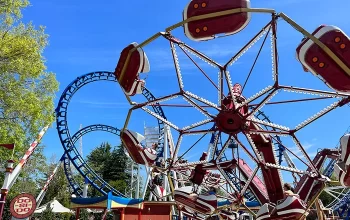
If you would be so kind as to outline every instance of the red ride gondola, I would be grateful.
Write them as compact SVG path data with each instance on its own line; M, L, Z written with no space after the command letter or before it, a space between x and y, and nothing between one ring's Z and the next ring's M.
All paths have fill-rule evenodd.
M164 188L160 186L154 185L152 185L151 189L153 194L159 199L162 199L165 195L166 197L166 192Z
M349 138L350 140L350 134L345 134L340 140L341 153L340 160L339 162L335 164L334 169L335 174L342 186L349 187L350 187L350 143Z
M209 171L203 169L203 164L198 164L192 172L190 177L190 181L194 183L194 184L201 185L205 176L205 175L209 173ZM203 152L201 158L200 156L200 161L202 161L206 160L207 154L206 152Z
M322 183L319 182L317 176L312 177L308 175L303 175L297 184L295 188L295 191L303 201L309 202L322 188ZM315 163L315 169L320 170L324 164L324 161L328 158L334 159L335 160L338 156L339 155L338 150L332 149L323 149L317 153L313 160L314 165ZM309 167L306 172L310 172L313 170Z
M267 197L268 194L265 186L261 179L257 176L255 176L252 180L250 187L252 191L256 196L260 203L264 203L268 201ZM247 179L251 177L253 173L253 171L250 167L244 160L240 159L238 160L239 166L239 168L242 173L243 176Z
M134 132L130 131L126 129L122 132L121 137L121 139L130 156L134 161L135 163L145 165L147 161L148 164L153 164L157 157L157 154L155 150L150 148L143 148L140 142L145 139L142 135L136 132Z
M303 40L297 48L297 58L303 66L305 71L309 71L326 83L329 87L337 91L346 92L350 92L350 76L339 66L315 43L310 39L308 38ZM330 49L346 66L350 68L350 41L348 36L341 30L337 27L333 26L328 26L322 25L315 30L312 34Z
M300 199L296 196L289 196L283 200L280 201L276 207L274 205L267 203L263 205L260 209L257 214L257 220L275 220L304 219L308 214L308 212L306 212L306 204Z
M237 212L222 210L219 215L220 215L220 219L227 220L238 220L239 218L239 214Z
M127 58L130 51L138 46L138 44L134 42L122 50L116 69L114 73L118 80L124 91L127 95L131 96L142 93L142 89L145 83L144 80L139 79L139 74L149 72L150 68L149 61L144 51L140 47L133 51L130 56L129 61L126 65ZM125 72L123 77L120 81L121 74L124 67L125 67Z
M199 213L204 214L210 214L214 212L216 210L217 206L217 199L216 195L196 195L195 197L191 196L192 189L191 185L187 187L182 187L174 191L174 197L175 201L179 204L187 207Z
M217 17L200 20L189 22L184 24L184 30L185 34L188 38L192 40L199 41L213 39L215 35L223 33L227 35L231 35L236 33L240 31L245 28L248 24L250 20L250 13L244 12ZM193 0L185 7L183 14L183 19L185 20L195 16L202 15L206 15L211 13L220 12L232 9L241 8L250 8L250 0Z
M187 217L187 219L194 220L204 220L206 219L205 215L199 214L190 209L186 207L182 207L184 208L181 208L182 215Z

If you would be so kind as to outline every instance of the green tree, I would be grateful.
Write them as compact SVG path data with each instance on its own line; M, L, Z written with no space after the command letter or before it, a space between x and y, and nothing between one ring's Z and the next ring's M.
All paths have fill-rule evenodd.
M84 220L88 220L89 218L89 214L90 216L89 212L85 209L80 209L80 212L79 219Z
M124 149L122 145L118 145L120 146L115 147L110 154L106 159L105 167L102 173L103 176L106 181L117 180L125 180L123 181L130 179L130 173L128 173L128 169L130 169L130 167L128 167L129 161L124 152Z
M41 204L45 204L55 199L59 202L64 206L68 208L70 207L71 193L70 195L68 182L67 180L64 171L62 163L60 167L57 171L56 174L50 184L41 203ZM52 164L51 167L50 172L49 172L43 176L45 176L45 181L44 181L40 184L40 188L38 188L38 194L45 183L47 178L51 175L52 172L56 165L57 164Z
M121 145L113 148L109 143L103 143L93 150L87 157L87 162L96 172L99 175L107 182L116 189L122 193L128 192L132 189L135 193L135 186L130 186L131 174L131 160L125 155L124 151L124 147ZM94 189L89 188L89 195L94 196L99 196L100 194Z
M45 60L42 54L48 43L48 36L44 33L44 27L37 28L31 23L25 24L21 22L22 15L21 10L29 5L29 1L25 0L0 0L0 111L0 143L16 143L14 157L15 161L22 157L32 141L36 138L40 129L45 126L51 124L54 120L54 103L55 93L58 89L58 83L54 74L46 70ZM22 192L26 192L35 194L37 187L37 179L39 179L45 167L44 157L42 153L43 146L39 146L22 171L18 179L9 192L6 203L8 204L13 197ZM5 165L7 160L11 158L12 151L0 148L0 162L1 166ZM0 178L1 184L4 178L1 174ZM5 215L9 214L6 207Z
M70 204L71 196L69 189L68 182L65 175L62 162L57 160L54 154L50 159L50 164L47 165L46 172L41 176L43 176L39 182L38 180L38 185L36 195L38 195L45 184L47 180L59 163L58 170L49 185L46 192L40 205L48 204L50 202L55 199L59 202L65 207L70 208ZM56 219L69 220L72 214L68 213L55 213Z
M40 181L44 181L43 173L47 168L46 159L43 153L44 146L39 145L35 151L32 155L27 163L23 168L15 183L10 190L7 199L5 206L4 213L4 219L10 219L11 215L9 209L9 205L12 199L16 196L21 193L29 193L35 196L38 188L38 184ZM2 185L4 178L3 174L0 177L0 184ZM8 218L5 217L8 216Z
M4 26L8 26L12 24L13 24L13 22L21 18L22 16L21 10L29 5L29 1L25 0L0 0L0 14L2 15L1 20L1 24Z
M29 145L32 140L37 136L39 130L43 127L52 123L54 119L54 103L55 93L58 89L58 83L53 73L46 71L45 60L42 54L48 43L47 36L44 31L45 27L36 28L32 23L24 24L19 20L21 17L21 9L29 5L29 2L25 0L0 0L0 40L0 139L0 143L16 143L16 149L15 158L19 157ZM9 158L11 151L0 149L0 160L2 163Z
M110 161L111 155L111 150L112 148L110 144L108 143L102 143L101 145L96 148L88 155L87 156L87 161L91 167L93 167L95 172L101 176L103 177L104 171L109 166L106 162L107 160Z
M325 207L329 205L329 204L335 200L335 198L325 191L323 191L319 197L319 198L322 202ZM337 178L335 174L333 173L330 178L331 180L332 181L337 182ZM339 184L329 183L330 184L326 184L331 187L334 186L335 186ZM332 191L336 191L340 193L341 193L342 189L335 189Z
M57 219L55 213L53 212L51 207L50 204L47 204L47 205L46 209L42 212L40 217L42 218L40 219L51 220L55 220Z

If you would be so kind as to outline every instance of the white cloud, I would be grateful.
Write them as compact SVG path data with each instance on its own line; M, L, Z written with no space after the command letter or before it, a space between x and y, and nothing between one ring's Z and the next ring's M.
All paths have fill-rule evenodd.
M308 152L308 150L315 146L316 144L314 140L316 140L315 138L311 140L314 142L310 143L311 142L305 142L301 144L303 148L306 152L307 154L311 159L312 161L313 157L317 154L317 151ZM287 152L289 156L292 160L300 160L297 158L298 156L301 159L305 159L303 154L297 146L292 147L288 148L291 152L293 152L297 157L295 157L295 156L288 151Z
M116 115L96 115L98 116L94 116L94 119L111 120L125 120L125 117L124 116ZM84 116L84 118L91 118L91 116L87 115L88 116Z
M94 48L88 48L82 47L84 48L70 48L56 49L54 52L56 56L49 56L48 61L52 63L72 64L77 65L88 65L94 63L113 63L112 69L118 60L119 56L121 50L114 49Z
M305 2L305 0L284 0L282 1L278 0L266 0L259 3L266 5L264 6L267 7L265 6L269 7L290 6L290 5L299 4ZM308 2L311 2L316 0L308 0Z
M171 53L170 48L156 48L145 51L150 61L151 69L151 73L156 72L168 70L174 70L175 66L174 65L174 61ZM231 47L231 48L226 45L212 45L208 47L194 48L203 54L216 61L217 62L222 64L227 62L231 57L237 53L240 48L236 47ZM177 48L177 56L179 60L180 70L184 70L181 73L184 75L193 73L188 71L197 69L196 65L189 59L185 53L183 53L181 49ZM192 59L203 69L212 68L211 66L205 63L195 56L187 52ZM235 64L240 64L240 62L236 62Z
M189 153L188 151L188 153L184 155L184 159L188 160L195 157L196 159L196 161L198 161L203 152L199 151L198 153L194 153L190 151Z
M73 102L81 104L91 108L130 108L130 107L129 103L125 102L101 102L97 101L81 100L76 100L78 101L73 101Z

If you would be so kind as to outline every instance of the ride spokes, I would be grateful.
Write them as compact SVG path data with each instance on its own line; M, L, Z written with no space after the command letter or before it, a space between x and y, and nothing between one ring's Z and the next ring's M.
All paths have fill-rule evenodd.
M126 147L136 162L151 168L150 174L153 179L151 189L158 199L166 198L166 178L171 188L171 198L177 202L180 211L194 219L203 219L212 215L218 215L233 219L236 214L233 209L246 209L259 219L301 219L305 218L330 179L323 174L323 165L327 157L337 161L334 166L337 177L343 186L349 187L348 178L350 172L347 165L348 142L343 140L341 150L323 149L312 159L309 152L298 137L300 132L313 123L338 108L347 105L350 101L350 62L347 46L349 42L348 36L338 28L333 26L320 26L311 35L284 14L277 14L274 10L250 8L250 1L209 0L211 1L193 0L184 9L182 21L153 36L140 44L132 43L123 50L114 74L124 91L131 105L121 136ZM283 84L281 79L283 75L279 58L277 35L283 34L277 31L280 20L284 20L295 29L304 35L302 42L296 48L297 59L301 64L300 68L312 73L325 82L328 88L315 89ZM166 40L174 67L173 81L161 94L151 101L132 101L131 97L139 94L146 82L142 78L142 73L151 72L146 45L161 37ZM213 41L224 36L235 35L247 28L253 13L264 13L270 15L269 21L242 47L235 53L230 50L230 56L219 61L206 52L192 47L191 42ZM158 156L155 149L142 147L143 136L129 129L130 118L136 110L141 110L165 124L167 129L163 154ZM303 104L332 98L333 103L293 126L289 120L286 124L274 123L266 117L260 118L267 108L276 115L280 106L293 103ZM271 71L268 81L263 76L251 83L257 72L264 72L259 69L258 62L265 51L270 38L270 63L263 59L264 66L268 66ZM155 106L174 107L170 111L174 115L165 117L150 108ZM252 61L245 71L237 65L245 56L249 56ZM175 33L175 29L183 25L184 35L191 41L181 40ZM285 184L285 178L294 182L294 193L285 194L291 186ZM255 201L259 211L255 213L247 207ZM260 43L255 52L255 56L247 55L249 50L256 47ZM208 147L203 149L203 141L209 141ZM293 93L291 99L285 99L287 93ZM194 72L192 78L184 73ZM159 80L152 85L161 86ZM186 69L187 64L193 66L190 70ZM188 160L195 157L200 159L193 161ZM146 80L152 82L151 76ZM254 89L248 89L254 84ZM192 113L186 113L190 108Z

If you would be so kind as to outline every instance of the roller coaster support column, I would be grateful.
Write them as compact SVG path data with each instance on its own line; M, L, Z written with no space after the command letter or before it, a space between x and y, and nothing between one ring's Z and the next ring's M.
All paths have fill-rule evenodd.
M39 207L46 193L50 183L51 183L60 166L61 165L63 160L64 160L64 155L63 155L52 172L48 178L44 186L39 194L36 199L37 207Z
M150 168L146 166L145 167L147 175L146 181L145 184L142 195L142 199L145 199L145 197L148 186L150 180L150 176L151 174L152 168Z
M131 161L131 181L130 185L131 189L130 190L130 198L134 197L133 196L133 191L134 177L134 161Z
M140 169L140 165L139 164L135 165L137 166L137 185L135 195L136 193L135 198L138 199L139 198L139 194L140 182L140 171L139 173Z
M89 182L87 178L85 178L83 192L83 198L87 198L88 189L89 185Z
M164 137L163 152L164 166L167 167L168 163L167 161L168 157L168 126L166 125L164 125ZM169 189L168 180L167 175L168 174L164 173L163 178L163 187L166 193L167 195L169 191ZM164 197L164 201L167 201L167 199L168 198Z
M10 176L13 170L13 166L14 162L13 160L8 160L8 165L7 163L5 178L3 187L1 189L0 207L0 220L2 220L4 206L6 201L6 197L8 193L9 189Z

